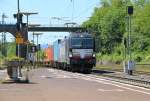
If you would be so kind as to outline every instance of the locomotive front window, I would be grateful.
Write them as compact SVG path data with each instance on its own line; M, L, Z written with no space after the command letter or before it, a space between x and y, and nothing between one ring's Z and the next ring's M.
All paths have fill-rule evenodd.
M74 48L83 48L88 49L89 48L93 48L94 44L93 38L72 38L71 41L71 47Z
M85 38L82 40L82 44L84 48L93 48L94 45L93 38Z
M71 40L71 44L72 48L81 48L82 46L82 39L80 38L72 38Z

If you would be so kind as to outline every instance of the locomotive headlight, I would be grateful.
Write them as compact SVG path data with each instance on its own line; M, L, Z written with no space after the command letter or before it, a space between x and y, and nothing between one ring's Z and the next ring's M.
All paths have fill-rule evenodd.
M93 57L96 57L95 53L94 55L93 53Z
M72 56L71 52L69 55L70 59Z

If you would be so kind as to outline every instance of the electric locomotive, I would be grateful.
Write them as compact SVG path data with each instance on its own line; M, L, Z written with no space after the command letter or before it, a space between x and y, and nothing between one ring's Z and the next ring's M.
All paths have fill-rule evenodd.
M68 51L70 51L66 53L68 53L68 64L70 65L70 69L73 71L81 72L90 73L92 68L94 67L96 63L95 50L95 41L94 37L90 34L86 32L84 33L71 33L68 39Z

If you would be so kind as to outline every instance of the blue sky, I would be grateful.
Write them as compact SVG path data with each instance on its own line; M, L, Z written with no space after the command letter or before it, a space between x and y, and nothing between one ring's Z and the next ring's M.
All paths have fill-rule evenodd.
M96 7L100 5L100 0L74 0L74 10L73 7L73 0L20 0L20 10L23 12L36 12L40 13L37 15L33 15L29 17L29 23L36 24L40 24L44 26L47 26L51 24L64 24L65 22L69 22L69 20L72 20L72 14L74 18L73 21L79 24L88 19L88 17L90 17L94 9L94 7ZM13 14L17 12L17 0L0 0L0 14L4 13L9 17L6 19L6 23L15 23L15 19L13 18ZM59 33L61 32L56 33L48 32L49 33L44 33L44 34L40 36L40 43L48 44L51 43L58 38L62 38L64 36L68 35L68 33ZM54 17L58 17L64 19L62 20L51 19ZM29 36L29 40L32 40L32 36L30 32ZM10 38L9 39L13 37L10 34L6 36ZM24 18L24 22L26 22L25 16Z

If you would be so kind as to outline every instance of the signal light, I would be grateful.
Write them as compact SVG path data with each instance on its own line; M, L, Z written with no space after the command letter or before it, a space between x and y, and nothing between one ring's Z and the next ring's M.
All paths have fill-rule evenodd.
M93 57L96 57L95 53L94 55L93 53Z
M129 15L132 15L133 13L133 6L128 6L127 10Z

